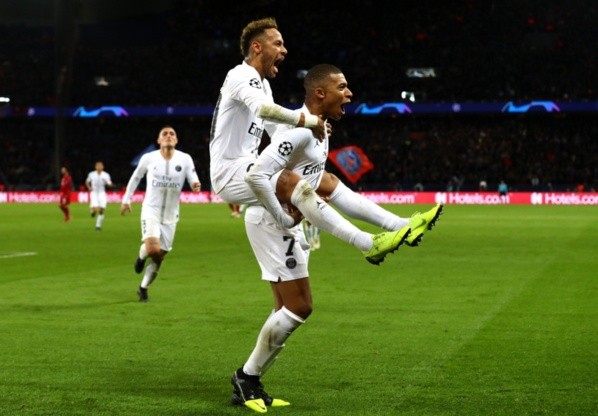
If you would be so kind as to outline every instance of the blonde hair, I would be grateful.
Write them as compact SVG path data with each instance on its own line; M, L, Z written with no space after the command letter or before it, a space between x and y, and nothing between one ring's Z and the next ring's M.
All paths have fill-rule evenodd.
M278 29L277 23L275 19L271 17L261 19L252 21L246 25L241 34L240 41L240 52L243 57L247 57L248 55L251 43L255 38L261 35L268 29Z

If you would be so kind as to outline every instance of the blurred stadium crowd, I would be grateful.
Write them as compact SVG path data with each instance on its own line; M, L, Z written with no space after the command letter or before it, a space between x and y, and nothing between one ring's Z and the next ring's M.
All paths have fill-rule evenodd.
M241 61L238 44L241 27L252 18L275 15L290 53L272 84L278 104L299 104L303 96L301 74L315 63L328 62L343 68L356 102L376 103L401 100L401 93L408 90L418 102L470 102L544 100L567 101L595 101L598 82L596 21L598 6L589 1L504 1L398 2L390 9L385 2L366 0L358 3L346 2L335 8L314 1L266 0L254 2L173 0L172 7L160 13L79 25L73 51L68 105L180 105L215 104L226 71ZM335 125L331 148L352 144L360 146L376 166L355 185L361 189L404 190L476 189L482 179L492 187L504 178L513 189L595 189L598 170L598 123L594 114L524 115L349 117ZM209 186L208 165L209 116L165 119L149 118L68 120L64 139L64 163L70 167L75 183L80 186L96 160L103 160L115 183L126 184L134 157L154 140L161 125L173 124L180 137L180 148L192 154L205 187ZM10 97L13 108L53 105L56 101L55 29L50 25L0 24L0 95ZM7 189L57 189L56 172L51 160L55 132L52 119L0 118L0 183ZM434 77L408 77L408 68L433 68Z

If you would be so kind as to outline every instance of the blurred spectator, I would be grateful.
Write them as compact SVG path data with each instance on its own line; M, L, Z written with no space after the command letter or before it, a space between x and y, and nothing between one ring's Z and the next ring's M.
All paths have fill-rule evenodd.
M592 115L548 115L455 117L395 117L351 116L333 125L334 146L359 145L376 167L367 173L354 185L357 190L411 190L416 187L431 191L446 190L449 182L452 190L470 191L479 189L481 177L489 184L497 184L502 178L517 190L575 190L580 183L587 190L596 189L598 174L598 123ZM125 183L135 158L152 142L139 140L164 124L173 124L179 133L179 147L193 156L199 178L209 184L209 136L211 117L167 119L146 118L68 119L64 138L65 162L69 164L75 189L83 184L89 167L100 157L111 169L111 176L117 190ZM48 155L52 149L53 119L2 119L0 130L0 168L6 189L43 189L56 187ZM330 162L327 168L342 177ZM419 138L412 140L414 130Z

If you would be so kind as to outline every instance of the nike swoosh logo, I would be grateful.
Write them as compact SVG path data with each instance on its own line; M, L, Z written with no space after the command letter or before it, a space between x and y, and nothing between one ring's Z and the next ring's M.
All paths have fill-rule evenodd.
M421 218L418 220L420 221L419 224L418 224L414 227L412 228L418 228L426 224L428 222L425 219Z
M257 412L263 413L267 412L267 408L262 399L252 399L254 400L249 400L244 403L244 404L252 410L256 411Z

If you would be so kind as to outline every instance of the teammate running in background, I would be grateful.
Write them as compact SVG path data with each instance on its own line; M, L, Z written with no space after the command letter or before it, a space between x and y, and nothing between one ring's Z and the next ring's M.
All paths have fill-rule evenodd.
M95 165L95 170L89 173L86 180L86 186L90 195L90 209L92 218L97 216L95 225L97 232L102 229L107 201L106 187L113 187L110 174L104 170L104 165L102 161L97 161Z
M179 214L180 197L185 181L189 184L193 192L199 192L202 187L196 172L193 160L189 154L174 149L178 141L175 130L170 126L165 126L160 130L157 140L160 149L144 154L141 158L127 185L120 210L122 216L131 211L131 199L142 178L146 176L146 190L141 211L141 228L142 242L134 267L135 272L139 274L143 271L147 257L151 259L145 270L142 280L137 291L139 301L145 302L149 300L148 287L156 278L165 256L172 250Z

